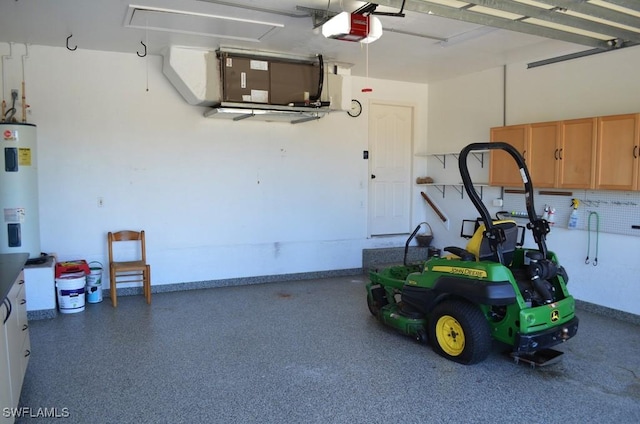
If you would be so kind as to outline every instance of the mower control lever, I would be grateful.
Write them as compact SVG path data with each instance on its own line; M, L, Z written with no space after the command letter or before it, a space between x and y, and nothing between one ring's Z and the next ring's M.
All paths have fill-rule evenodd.
M504 264L504 260L502 252L502 245L506 240L506 236L503 228L497 227L494 226L486 231L485 230L484 237L488 239L491 251L496 253L498 260L501 264Z
M457 256L463 261L475 261L475 255L465 249L458 247L453 246L449 246L444 248L444 251L451 253Z

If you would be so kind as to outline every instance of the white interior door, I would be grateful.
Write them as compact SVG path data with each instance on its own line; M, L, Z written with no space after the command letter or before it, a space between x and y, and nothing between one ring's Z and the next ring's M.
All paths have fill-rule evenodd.
M370 172L369 199L370 235L386 235L407 233L410 229L411 159L413 128L413 107L408 106L378 103L372 103L370 107L369 120L369 168Z

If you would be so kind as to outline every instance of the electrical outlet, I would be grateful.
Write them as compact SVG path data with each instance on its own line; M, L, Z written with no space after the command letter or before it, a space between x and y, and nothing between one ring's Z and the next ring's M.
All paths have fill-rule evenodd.
M98 197L97 200L97 206L100 208L104 206L104 201L103 197Z
M19 94L19 90L17 89L11 89L11 96L13 97L15 96L17 98Z
M493 200L493 206L496 207L502 207L503 205L503 199L498 198Z

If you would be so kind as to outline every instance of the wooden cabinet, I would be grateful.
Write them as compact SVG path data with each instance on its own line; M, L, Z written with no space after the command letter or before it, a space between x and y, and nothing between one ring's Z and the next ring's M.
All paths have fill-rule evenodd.
M522 179L515 161L508 153L498 150L491 150L490 155L489 177L490 185L498 186L519 187L523 185ZM505 142L513 146L527 159L527 150L529 143L530 125L515 125L513 126L499 127L491 128L490 138L491 142Z
M561 122L549 122L545 123L530 124L530 141L527 149L529 153L527 163L531 178L535 187L555 187L558 165L558 159L559 145L561 144L560 135Z
M597 140L597 118L592 118L561 121L560 127L561 135L559 141L557 155L557 173L555 188L578 188L587 189L595 187L596 154Z
M636 190L640 188L638 172L640 151L640 127L639 122L640 114L620 115L598 117L598 136L597 157L596 188L608 190Z
M596 118L581 119L538 123L496 128L491 128L491 141L505 141L517 148L525 158L534 186L541 188L594 188L596 160ZM490 184L502 186L521 186L522 182L514 161L502 152L503 156L493 155L490 170L497 169L490 172ZM510 165L505 162L510 161Z

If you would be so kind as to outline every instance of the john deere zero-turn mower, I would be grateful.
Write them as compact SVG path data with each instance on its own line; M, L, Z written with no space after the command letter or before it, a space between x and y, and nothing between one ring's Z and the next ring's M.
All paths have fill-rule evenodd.
M562 353L549 348L572 338L578 330L578 319L575 315L575 302L567 289L568 276L555 254L547 249L545 238L550 230L547 221L536 216L531 178L523 158L518 151L506 143L471 143L459 153L459 166L465 190L480 214L479 225L465 249L454 247L445 247L446 256L431 258L420 264L406 264L369 272L370 283L366 285L368 309L379 320L422 342L428 341L438 355L463 364L472 364L484 360L492 350L492 339L510 346L510 354L516 360L539 366L555 362ZM528 221L525 230L530 230L538 249L524 248L518 244L518 226L514 220L493 220L474 188L467 168L467 156L471 151L500 149L505 151L515 160L522 176Z

